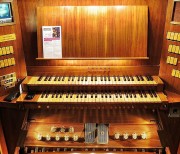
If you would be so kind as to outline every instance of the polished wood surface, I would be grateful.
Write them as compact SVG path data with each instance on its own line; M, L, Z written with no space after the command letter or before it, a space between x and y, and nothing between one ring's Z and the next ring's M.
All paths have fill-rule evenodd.
M37 7L37 28L38 50L38 57L43 57L42 40L42 26L61 26L62 32L62 36L60 36L62 40L62 54L63 58L70 58L74 59L79 58L100 58L127 57L147 57L147 52L148 14L148 10L147 6L56 6L52 7L48 6L49 7ZM112 17L116 17L113 20Z
M137 124L152 124L155 120L156 122L157 118L156 111L151 109L145 109L147 108L142 109L138 108L133 109L131 108L127 108L115 106L110 106L102 105L104 106L100 107L97 105L82 106L82 105L78 106L74 106L66 105L58 109L58 108L54 109L48 108L44 109L38 108L29 111L29 119L34 119L35 122L42 123L46 122L49 123L51 122L56 123L65 123L63 124L70 123L84 123L88 122L95 123L108 123Z
M93 0L79 1L66 0L58 1L59 0L51 1L47 0L43 1L43 0L38 1L38 2L34 0L30 1L19 0L18 3L19 12L22 29L23 42L27 65L28 74L34 75L32 69L35 69L35 72L41 72L42 70L40 66L53 66L49 70L43 69L44 73L48 73L51 70L55 70L62 66L104 66L119 66L119 70L125 70L126 74L130 73L134 74L148 71L143 66L152 66L148 73L156 75L158 74L159 62L162 43L163 32L165 19L165 15L167 3L167 0L152 0L154 1L139 0L135 1L131 0L126 0L105 1L107 0L99 1L91 1ZM37 29L37 14L36 9L37 7L50 6L99 6L103 6L126 5L134 6L138 6L147 5L149 14L148 23L148 47L147 51L149 59L137 60L117 60L119 59L113 60L96 60L98 59L89 60L35 60L38 56L37 45L37 39L36 35ZM142 69L136 69L136 67L141 67L142 65ZM64 69L60 70L63 71Z
M166 20L164 35L163 44L161 60L160 66L160 70L159 74L161 78L162 78L166 85L166 89L169 91L180 94L180 87L176 85L180 85L180 79L178 78L172 77L172 69L175 69L180 70L180 66L179 64L176 66L170 65L166 63L167 56L171 56L175 57L179 59L180 57L180 55L176 54L168 53L168 46L171 44L175 45L180 46L180 42L176 41L170 41L166 39L167 33L168 32L180 32L180 26L178 25L171 24L171 19L174 12L173 6L174 2L173 0L169 0L167 9ZM177 7L178 7L180 2L176 2L178 3Z
M103 64L103 65L107 62L108 62L108 66L102 66L99 63L95 62L90 66L85 66L85 64L81 66L78 66L78 61L75 62L73 66L69 66L72 65L72 60L71 62L70 60L65 63L64 62L64 66L58 66L54 67L50 66L30 66L26 68L29 70L29 75L32 76L51 75L60 75L73 76L78 75L76 76L91 75L97 76L100 75L136 75L156 75L158 74L159 66L114 66L116 63L116 61L107 61L101 64ZM127 61L126 60L122 63L126 64ZM90 63L90 59L87 63L87 64ZM52 61L54 60L49 60ZM100 66L95 66L98 65Z
M5 139L4 136L3 127L2 129L1 118L0 120L0 153L5 154L9 153L8 152Z
M172 21L176 22L180 22L180 2L176 1L175 3L174 1L174 11L172 17Z
M14 154L14 151L17 145L18 139L21 129L22 124L24 117L24 111L20 110L16 108L17 109L9 108L0 108L0 114L2 126L4 133L4 135L7 147L8 152L2 154Z
M166 111L160 111L159 113L161 124L162 122L164 136L165 137L161 138L163 142L164 142L167 147L169 147L169 152L172 154L178 154L178 149L180 141L180 133L179 129L176 129L180 127L180 119L179 117L177 118L168 117L168 110Z

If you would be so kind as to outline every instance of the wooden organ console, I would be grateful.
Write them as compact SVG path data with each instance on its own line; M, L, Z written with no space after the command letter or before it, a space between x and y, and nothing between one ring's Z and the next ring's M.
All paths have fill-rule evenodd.
M32 1L16 0L0 0L0 10L4 10L1 6L7 3L9 8L12 22L6 23L0 12L0 154L125 154L180 154L180 90L179 86L180 71L179 66L180 44L180 4L179 0L153 0L149 1L143 0L116 0L112 1L104 0L100 1L56 0L52 1L46 0ZM62 56L58 58L46 57L43 45L44 40L42 26L61 26ZM51 39L57 40L59 36L54 34Z

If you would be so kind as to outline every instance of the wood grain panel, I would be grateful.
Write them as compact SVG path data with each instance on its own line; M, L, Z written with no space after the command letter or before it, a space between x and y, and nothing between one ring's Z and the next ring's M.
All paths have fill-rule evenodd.
M180 34L180 26L178 25L171 24L171 21L172 15L176 9L175 10L173 9L174 3L175 3L179 4L176 6L178 7L180 2L175 2L172 0L170 0L168 3L167 13L166 20L164 35L163 45L162 52L160 67L160 76L164 81L166 86L166 90L180 94L180 87L176 85L180 85L180 79L178 78L172 77L171 72L172 74L172 69L175 69L180 70L180 66L179 64L176 66L170 65L166 63L167 56L171 56L175 57L179 59L180 57L180 55L176 54L168 53L168 48L169 44L171 44L175 45L180 46L180 42L176 41L171 41L166 39L167 33L168 32L179 32Z
M118 106L109 106L103 105L100 107L97 105L81 106L83 105L75 105L71 107L70 108L68 104L60 109L57 108L57 110L53 109L47 109L47 108L43 110L41 109L30 110L29 119L34 119L34 121L43 123L44 122L60 122L65 124L68 123L86 123L90 122L101 123L121 123L128 124L126 123L137 124L151 124L150 120L155 119L157 118L155 113L150 109L134 109L122 108L124 107L119 108Z
M160 55L162 44L162 40L164 28L165 16L166 8L167 4L167 0L153 0L149 1L143 0L108 0L110 1L104 0L100 1L90 0L79 1L75 0L62 0L60 1L56 0L52 1L46 0L38 0L40 1L33 0L29 1L25 0L19 0L18 3L22 32L24 49L28 68L30 66L63 66L67 65L72 66L111 66L109 65L116 66L127 66L131 67L132 66L155 65L159 65ZM46 6L99 6L99 5L103 6L126 5L147 5L149 14L148 25L148 47L147 52L150 59L140 60L117 60L119 59L113 60L94 60L96 59L90 60L46 60L44 61L35 59L38 57L37 46L37 28L36 23L37 17L36 8ZM128 69L127 72L130 73L137 72L133 69ZM37 67L37 70L41 71L41 69ZM147 71L142 69L145 73ZM53 67L54 70L57 67ZM111 18L114 20L114 17ZM29 74L29 68L28 71ZM46 72L46 70L43 71Z
M4 133L2 128L1 119L0 120L0 135L1 133L0 138L0 153L4 154L8 153L6 143L4 136Z
M172 21L179 22L180 22L180 2L174 2L174 6L173 10L174 8L173 14Z
M170 151L172 154L176 154L178 150L178 148L180 141L180 133L179 129L176 129L180 127L180 118L174 118L168 117L168 115L167 111L160 111L159 113L161 121L163 125L163 129L165 133L166 137L162 139L166 142L166 143L170 150Z
M50 66L35 66L27 67L29 71L29 75L31 76L50 75L64 75L68 76L77 75L82 76L87 75L91 76L92 75L112 75L110 76L117 75L154 75L158 74L159 66L111 66L111 62L109 66L82 66L80 67L75 65L73 66L68 66L68 62L67 64L66 62L67 66L58 66L54 67Z
M42 26L61 26L62 30L62 52L63 58L94 58L127 57L131 57L135 58L142 57L147 57L147 43L148 21L148 10L147 6L58 6L54 7L37 7L37 27L38 49L38 57L43 57L42 40Z
M6 141L8 152L8 154L14 154L14 151L17 144L17 142L19 135L23 119L24 119L24 111L21 111L17 109L4 108L0 108L0 114L2 125L3 130L4 132L4 136Z

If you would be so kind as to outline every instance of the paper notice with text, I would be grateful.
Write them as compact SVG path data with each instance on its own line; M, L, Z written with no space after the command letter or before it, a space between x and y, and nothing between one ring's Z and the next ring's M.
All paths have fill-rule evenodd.
M42 26L43 43L43 57L46 58L62 58L62 43L61 30L61 26Z

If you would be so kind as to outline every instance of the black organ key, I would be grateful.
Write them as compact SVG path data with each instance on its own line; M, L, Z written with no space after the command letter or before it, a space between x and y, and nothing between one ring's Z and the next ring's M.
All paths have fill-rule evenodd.
M58 93L60 92L56 91L55 93L55 97L58 98Z
M145 91L142 91L143 96L146 98L147 98L147 95Z
M51 81L52 77L51 75L48 80L49 81Z
M114 81L117 81L115 75L114 77Z
M97 81L97 76L95 76L95 81Z
M93 92L91 92L91 98L93 98Z
M141 91L139 91L139 94L142 99L143 95Z
M104 81L107 81L106 77L104 75Z
M44 76L40 76L37 81L41 81L43 77Z
M110 76L108 76L108 81L111 81Z
M45 98L48 98L49 94L49 92L48 92L45 94Z
M60 81L61 81L61 77L57 77L57 80Z
M137 76L136 74L136 78L139 82L140 80L139 76Z
M61 93L60 93L60 97L61 99L63 94Z
M85 78L85 81L89 80L88 79L87 75Z
M44 92L42 92L41 97L41 98L45 98L44 97L46 93L46 91Z
M95 98L97 98L97 93L95 93Z
M148 76L150 81L154 81L153 80L152 76Z
M69 76L68 79L68 81L71 81L71 76Z
M67 94L66 92L66 98L70 97L69 96L68 92Z
M129 93L130 98L132 98L132 92L130 90Z
M121 80L120 77L120 76L117 77L118 79L119 82Z
M51 98L54 98L54 94L52 94Z
M129 96L128 97L128 93L129 92L125 91L125 95L127 99Z
M151 91L149 89L148 93L149 91L150 97L154 98L153 97L153 95Z
M134 98L136 98L136 96L135 92L131 93L133 94Z
M103 81L103 77L101 75L100 79L101 77L101 81Z
M119 94L120 98L122 98L122 93L120 91Z
M93 76L91 76L91 81L93 81Z
M141 76L139 76L142 82L143 80L144 82L144 78Z
M78 78L78 81L80 81L80 75Z
M147 76L145 76L146 80L149 81L150 81L149 77Z
M155 91L152 91L153 96L156 97L157 97L157 95Z
M83 98L83 93L81 93L80 96L80 98Z
M84 81L84 77L81 77L81 81Z
M126 76L128 82L129 80L130 82L130 77L128 76Z
M123 80L126 81L126 77L124 76L123 75Z
M44 80L45 81L49 80L48 79L48 76L46 76Z
M58 77L56 76L55 75L54 81L57 81Z
M75 78L75 77L73 75L72 80L73 82Z
M65 76L63 76L62 79L63 82L65 80Z
M134 81L134 80L133 76L129 76L130 80L133 81Z

